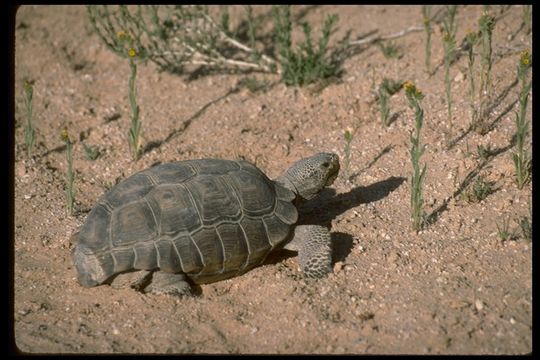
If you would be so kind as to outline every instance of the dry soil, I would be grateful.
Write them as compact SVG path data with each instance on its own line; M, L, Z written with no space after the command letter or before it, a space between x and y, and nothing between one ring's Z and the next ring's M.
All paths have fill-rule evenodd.
M416 30L394 39L402 57L387 59L376 44L357 46L343 62L343 74L325 86L286 87L277 75L189 72L182 74L161 73L153 63L139 64L137 83L145 152L138 161L132 161L126 136L131 122L127 95L129 64L109 50L94 33L83 6L22 6L16 18L14 205L14 337L19 351L34 353L154 353L467 354L522 354L532 352L532 244L522 234L517 222L531 216L531 183L519 191L515 185L512 140L519 85L516 81L519 52L532 46L532 36L521 27L523 6L491 6L489 11L498 18L493 35L493 105L489 118L492 129L484 136L470 130L467 59L462 55L450 70L453 103L452 147L446 147L449 128L444 85L443 53L440 24L434 27L432 51L433 77L425 73L424 58L425 32ZM334 254L334 272L319 281L304 281L294 253L279 253L243 276L199 287L197 296L189 298L143 294L131 289L114 289L107 285L87 289L79 285L70 255L70 237L83 223L92 206L111 184L151 165L179 160L212 157L249 159L275 179L295 160L322 151L336 152L341 158L342 172L332 187L301 207L302 222L331 226ZM333 46L351 29L351 39L359 39L375 30L382 36L423 24L420 6L293 6L294 21L310 21L317 39L326 14L339 14L338 30L330 37ZM420 162L427 164L424 192L424 209L433 221L418 235L411 230L410 208L411 174L409 151L414 118L402 90L390 98L392 124L382 126L374 93L383 78L412 81L423 91L425 119L420 142L428 146ZM59 133L66 126L74 142L75 215L66 214L66 150ZM23 80L34 81L33 121L38 138L31 157L26 153L24 135L25 114ZM482 6L459 6L456 20L458 45L468 31L476 29ZM496 190L481 201L466 200L471 188L481 176ZM255 12L268 36L272 22L270 6L255 6ZM255 93L240 84L248 76L269 85ZM348 175L346 169L344 129L353 129ZM517 234L514 240L502 241L497 230L505 223ZM101 156L93 161L86 158L81 139L87 145L100 148ZM237 26L244 10L232 7L232 27ZM478 146L490 147L492 155L483 160L478 154ZM302 40L301 27L295 27L294 40ZM532 92L526 119L531 119Z

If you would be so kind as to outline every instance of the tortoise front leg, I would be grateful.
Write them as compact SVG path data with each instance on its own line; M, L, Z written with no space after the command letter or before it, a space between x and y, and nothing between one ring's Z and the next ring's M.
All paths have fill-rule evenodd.
M323 277L332 271L332 259L331 236L329 230L325 227L317 225L301 225L295 227L294 239L283 247L286 249L298 252L299 263L306 277L311 278L319 278Z

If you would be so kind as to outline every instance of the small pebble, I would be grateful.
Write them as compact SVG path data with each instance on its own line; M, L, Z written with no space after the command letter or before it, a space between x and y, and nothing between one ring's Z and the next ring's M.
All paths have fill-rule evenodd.
M334 266L333 270L335 274L336 274L342 271L345 266L344 262L340 261L339 261L335 263Z
M26 176L26 170L24 164L19 163L19 164L16 165L16 174L19 178L24 176L25 174Z
M481 311L483 309L484 305L482 301L478 299L475 302L475 306L478 311Z
M455 82L461 82L463 81L465 77L464 73L460 72L455 76L454 81Z

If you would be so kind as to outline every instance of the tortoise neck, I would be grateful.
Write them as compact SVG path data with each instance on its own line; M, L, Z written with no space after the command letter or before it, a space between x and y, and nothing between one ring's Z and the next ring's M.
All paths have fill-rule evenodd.
M283 174L283 175L276 179L275 181L282 185L284 187L290 190L298 197L299 193L298 189L296 187L292 181L285 175L287 174Z

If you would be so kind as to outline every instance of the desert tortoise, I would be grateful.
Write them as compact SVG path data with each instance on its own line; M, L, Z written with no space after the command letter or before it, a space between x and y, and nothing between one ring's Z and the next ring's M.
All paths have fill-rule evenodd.
M275 181L270 180L263 172L249 162L214 159L198 159L161 164L139 172L122 181L101 197L91 211L80 231L74 235L76 242L72 255L80 284L87 287L113 282L118 274L143 270L145 282L137 285L144 292L187 294L190 288L186 277L196 284L208 283L240 275L262 263L270 252L283 247L298 252L300 265L306 277L321 277L331 271L331 246L329 229L316 225L294 225L299 217L294 203L313 198L326 186L332 184L339 172L339 160L337 155L330 153L320 153L313 156L299 160Z

